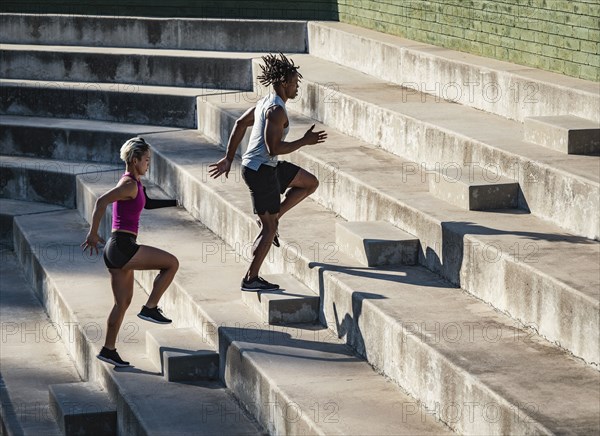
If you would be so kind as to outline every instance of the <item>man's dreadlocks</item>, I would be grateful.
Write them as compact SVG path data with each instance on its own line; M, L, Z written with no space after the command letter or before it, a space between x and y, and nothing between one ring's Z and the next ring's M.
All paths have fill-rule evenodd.
M294 64L294 62L281 53L279 53L279 58L275 55L270 54L262 57L265 65L260 65L263 74L258 76L260 83L265 86L274 85L286 82L292 77L294 73L298 74L299 79L303 76L297 71L299 67Z

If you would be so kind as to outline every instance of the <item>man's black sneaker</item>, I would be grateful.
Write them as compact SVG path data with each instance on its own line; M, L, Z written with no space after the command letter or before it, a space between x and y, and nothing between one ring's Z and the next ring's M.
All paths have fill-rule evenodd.
M130 363L122 360L116 350L117 349L111 350L107 349L106 347L102 347L101 351L97 356L97 358L105 362L112 364L117 367L125 367L130 366Z
M278 238L279 235L277 231L276 231L272 244L276 247L280 247L280 242ZM262 223L260 219L257 219L256 222L260 229L261 227L262 229Z
M277 284L270 283L262 278L257 276L254 280L247 281L243 278L241 285L241 290L246 291L252 291L256 292L261 291L270 291L279 289L279 285Z
M144 304L140 312L137 316L142 319L148 321L160 324L168 324L173 321L164 316L161 309L157 307L151 309L147 308Z

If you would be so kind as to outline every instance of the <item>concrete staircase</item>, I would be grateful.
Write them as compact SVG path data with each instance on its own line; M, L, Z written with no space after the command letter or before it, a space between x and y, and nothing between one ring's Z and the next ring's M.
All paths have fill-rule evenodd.
M1 236L12 248L53 323L73 325L73 341L63 341L80 376L75 381L92 381L115 407L118 434L239 434L594 434L600 432L599 322L600 276L598 157L571 153L597 154L599 90L595 84L432 47L336 23L269 22L12 15L1 14L1 142L0 217L12 227ZM208 178L208 165L218 159L236 117L266 92L254 80L257 56L266 50L292 52L304 75L300 97L288 104L292 138L300 136L315 121L329 132L328 141L284 157L318 175L320 189L281 221L281 248L272 250L264 267L268 277L282 284L281 293L241 294L238 284L247 264L250 244L258 231L237 161L227 181ZM154 329L134 316L154 278L154 272L137 272L134 301L125 322L118 351L136 366L118 372L94 358L102 342L102 330L110 305L107 275L101 258L81 256L79 251L96 197L114 185L120 174L117 151L124 139L141 133L155 148L147 185L155 196L176 196L186 208L144 212L139 240L175 253L182 267L162 304L175 325ZM473 93L503 89L528 91L534 83L538 101L449 98L450 89L432 84L473 82L474 78L486 79L470 86ZM535 135L535 117L556 117L557 134ZM109 232L109 210L101 228L105 237ZM50 433L58 426L51 420L43 423ZM584 127L585 135L564 133ZM2 377L7 367L3 342ZM89 395L88 385L74 389Z

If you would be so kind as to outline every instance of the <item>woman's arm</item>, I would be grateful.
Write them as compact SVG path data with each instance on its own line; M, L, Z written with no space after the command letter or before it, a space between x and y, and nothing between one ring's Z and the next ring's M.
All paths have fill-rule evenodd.
M137 196L137 184L134 180L127 178L121 183L101 196L96 200L92 216L92 221L91 226L85 241L81 245L85 251L89 246L90 250L90 255L92 255L95 248L97 254L99 251L97 246L98 242L105 242L98 234L98 230L101 220L104 215L106 207L115 201L132 199Z

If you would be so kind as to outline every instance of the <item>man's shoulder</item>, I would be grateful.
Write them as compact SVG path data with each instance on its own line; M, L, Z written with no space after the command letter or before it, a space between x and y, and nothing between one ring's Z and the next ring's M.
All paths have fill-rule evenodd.
M275 105L273 105L267 108L266 113L266 117L271 121L284 121L287 117L285 109L282 106L273 104Z

